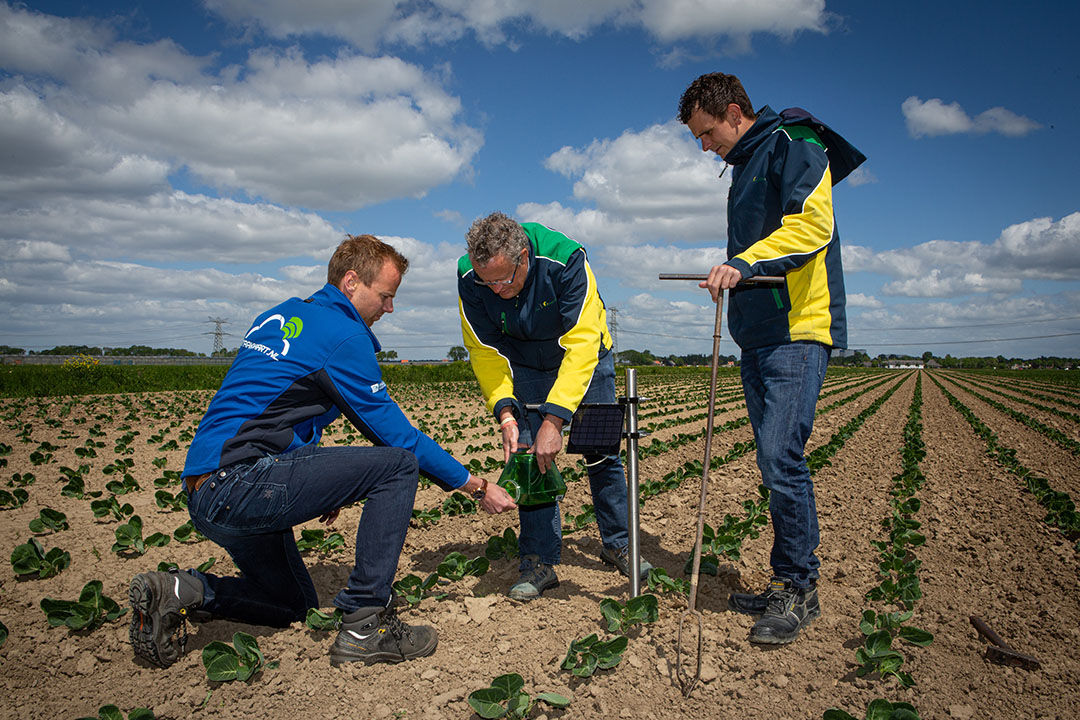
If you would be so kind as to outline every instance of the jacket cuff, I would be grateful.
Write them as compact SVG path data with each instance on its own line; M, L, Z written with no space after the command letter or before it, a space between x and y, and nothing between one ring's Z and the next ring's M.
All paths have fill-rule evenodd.
M496 402L494 409L494 416L496 421L500 420L501 410L509 406L513 408L513 413L516 418L519 414L514 402L514 398L505 398Z
M725 264L738 270L744 280L752 275L750 266L746 261L736 257L728 260Z
M573 412L563 407L553 403L546 402L540 405L540 409L541 415L553 415L563 420L565 424L569 423L573 416Z

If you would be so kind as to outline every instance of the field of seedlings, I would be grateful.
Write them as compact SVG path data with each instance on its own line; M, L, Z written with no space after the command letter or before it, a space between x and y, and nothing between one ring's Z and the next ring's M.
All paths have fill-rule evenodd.
M640 442L641 548L655 567L643 597L630 600L628 582L597 559L600 545L583 468L576 457L560 456L569 491L562 504L564 544L559 587L527 605L502 595L517 576L516 515L487 517L471 500L422 481L396 582L403 620L435 625L441 638L435 655L403 664L330 668L327 652L336 619L331 606L284 630L217 620L190 624L186 656L166 671L136 660L128 643L128 582L135 573L173 565L235 572L228 555L191 529L179 477L186 451L212 391L0 399L0 546L11 560L0 573L0 660L6 717L233 718L764 718L1080 718L1080 521L1073 501L1080 497L1080 387L1070 374L1013 376L946 371L829 371L807 453L821 520L821 615L792 646L773 648L748 645L749 618L726 611L729 592L759 591L766 585L772 532L737 374L723 376L719 387L699 607L704 617L702 682L684 699L675 676L677 632L689 585L687 568L696 528L708 395L706 374L639 375L640 426L651 434ZM496 480L503 453L475 382L391 383L391 392L413 421L477 473ZM321 597L327 604L348 577L361 505L346 508L332 527L313 522L295 530ZM1038 658L1042 668L1032 670L989 663L971 620L979 616L1017 651ZM326 445L367 442L341 420L322 439ZM684 657L696 658L696 643L684 640Z

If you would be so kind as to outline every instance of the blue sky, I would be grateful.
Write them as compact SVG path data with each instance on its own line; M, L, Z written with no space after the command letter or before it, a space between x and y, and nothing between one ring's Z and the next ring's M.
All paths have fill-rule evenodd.
M803 106L836 128L869 157L863 168L835 189L834 199L844 251L851 347L879 353L1080 357L1080 184L1075 180L1080 109L1080 69L1073 48L1080 10L1076 3L935 2L881 3L784 0L594 0L503 1L179 0L172 2L0 2L0 343L37 350L68 343L125 347L134 343L211 351L212 317L227 319L225 345L234 348L255 314L289 296L307 296L324 283L326 259L345 233L379 235L412 260L394 311L374 327L384 346L406 359L440 358L461 341L453 271L470 221L496 209L559 229L586 246L607 305L617 308L619 347L666 353L710 352L713 310L703 289L656 280L659 272L702 272L725 259L727 174L719 157L704 153L674 115L682 90L702 72L725 71L741 77L755 106ZM738 352L723 332L722 353Z

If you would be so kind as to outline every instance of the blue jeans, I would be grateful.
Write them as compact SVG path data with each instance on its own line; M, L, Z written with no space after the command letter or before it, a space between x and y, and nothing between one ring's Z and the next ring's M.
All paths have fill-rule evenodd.
M281 627L305 618L307 609L319 606L317 594L294 539L293 527L355 502L366 499L356 534L355 563L346 587L338 593L333 603L347 613L362 607L386 606L411 516L418 479L418 463L412 452L386 447L321 447L310 445L288 453L234 465L214 472L189 499L188 509L195 528L228 551L242 576L224 577L192 571L204 584L204 601L201 609L211 614L254 624Z
M795 587L806 587L817 580L820 562L814 552L819 544L819 530L813 485L804 455L805 447L812 431L816 404L826 371L829 352L827 346L812 342L795 342L742 351L741 374L747 409L757 448L757 462L764 484L770 491L770 513L774 530L774 540L770 560L774 575L791 579Z
M611 456L583 456L587 465L591 493L603 546L617 550L628 546L627 517L627 487L621 458L616 454ZM541 563L556 565L561 561L561 520L558 502L526 508L519 508L520 525L519 552L522 558L521 569L526 570L525 555L537 555ZM515 398L521 403L533 404L544 402L557 376L557 371L540 371L515 365L513 372ZM611 352L601 354L583 401L593 403L616 403L614 361ZM520 429L519 442L530 446L543 421L538 412L531 411L527 413L528 420Z

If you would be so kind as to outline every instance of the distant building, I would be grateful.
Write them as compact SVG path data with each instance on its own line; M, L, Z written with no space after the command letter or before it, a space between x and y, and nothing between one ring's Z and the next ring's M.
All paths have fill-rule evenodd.
M904 359L902 360L890 360L885 363L884 367L888 369L923 369L925 365L924 361L920 359Z

